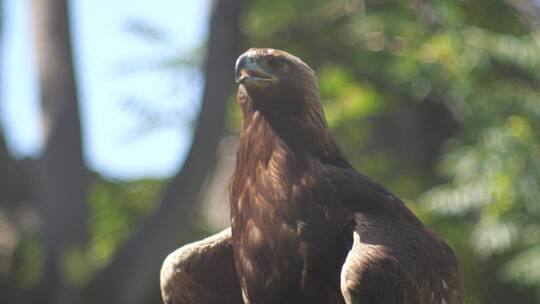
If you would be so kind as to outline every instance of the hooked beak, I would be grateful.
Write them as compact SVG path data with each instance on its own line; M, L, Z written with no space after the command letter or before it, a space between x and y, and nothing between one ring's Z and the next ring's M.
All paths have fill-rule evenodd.
M260 58L256 58L254 53L248 51L240 56L237 60L235 69L236 77L236 82L240 84L261 84L276 81L277 77L271 74L268 67L262 62L261 62Z

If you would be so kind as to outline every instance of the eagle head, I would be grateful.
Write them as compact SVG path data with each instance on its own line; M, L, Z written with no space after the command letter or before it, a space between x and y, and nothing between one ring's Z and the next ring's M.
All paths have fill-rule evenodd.
M288 114L299 114L305 112L306 108L313 108L320 109L320 104L319 91L315 74L311 68L299 58L284 51L268 48L251 48L239 57L236 63L236 81L239 85L241 91L245 91L255 108L262 110L266 109L274 111L285 112Z

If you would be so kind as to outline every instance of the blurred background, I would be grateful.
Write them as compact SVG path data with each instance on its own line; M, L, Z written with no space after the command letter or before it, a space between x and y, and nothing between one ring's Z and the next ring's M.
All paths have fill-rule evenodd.
M426 223L446 239L458 254L463 270L467 303L540 303L540 0L208 0L192 1L162 0L0 0L0 303L161 303L159 292L159 268L164 257L176 247L228 227L228 181L233 170L242 114L234 101L234 61L248 46L282 48L304 59L318 74L327 119L340 146L355 167L382 183L400 197Z

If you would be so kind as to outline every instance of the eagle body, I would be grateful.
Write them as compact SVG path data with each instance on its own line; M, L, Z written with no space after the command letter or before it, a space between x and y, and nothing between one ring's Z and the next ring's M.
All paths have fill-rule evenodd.
M251 49L239 57L236 66L238 89L237 100L243 112L243 124L235 171L230 183L231 228L200 242L187 245L174 252L166 259L161 272L162 295L166 303L216 303L216 295L222 294L218 303L284 303L463 304L461 276L457 260L449 246L420 222L402 201L379 184L354 169L344 157L331 135L326 123L314 72L297 57L282 51L270 49ZM218 276L208 272L214 266ZM227 286L225 294L219 282Z
M307 154L297 153L283 140L272 126L275 122L258 111L251 112L246 121L238 153L238 161L244 165L237 167L231 185L231 223L235 261L240 277L240 283L244 292L245 303L338 303L343 302L339 286L339 272L347 253L341 234L349 216L344 209L331 203L336 200L333 192L324 191L332 185L327 184L317 159Z

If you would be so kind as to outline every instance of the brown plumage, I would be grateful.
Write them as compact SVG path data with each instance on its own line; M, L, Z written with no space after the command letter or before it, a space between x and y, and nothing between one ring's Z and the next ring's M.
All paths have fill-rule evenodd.
M232 235L221 235L220 240L228 246L189 245L178 250L175 255L182 258L166 260L161 273L179 273L175 277L162 275L162 291L167 303L238 303L240 293L245 303L268 303L462 303L461 277L456 259L451 249L439 238L424 226L402 202L380 185L354 170L344 157L335 143L325 122L316 79L312 70L298 58L285 52L271 49L251 49L238 59L236 70L239 87L237 98L243 112L244 120L237 157L237 165L230 187ZM227 282L236 291L220 301L202 300L198 293L211 294L219 293L215 283L206 283L208 265L212 265L219 272L239 286ZM181 266L194 259L200 260L203 264L188 268ZM213 258L211 252L220 252L221 259ZM230 264L233 259L236 272L232 273ZM204 247L201 251L193 250L193 246Z

